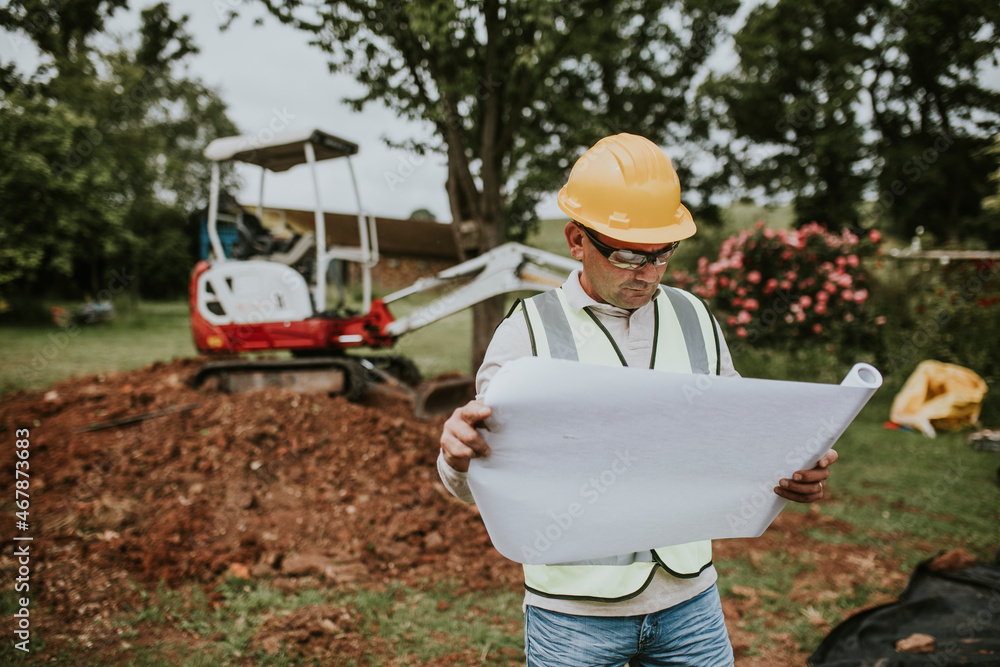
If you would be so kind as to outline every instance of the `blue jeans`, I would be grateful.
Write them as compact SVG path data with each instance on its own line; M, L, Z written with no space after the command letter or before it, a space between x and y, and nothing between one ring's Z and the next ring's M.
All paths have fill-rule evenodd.
M622 617L602 617L567 615L530 606L526 608L525 627L525 651L528 667L654 667L665 666L720 667L733 665L734 659L717 589L714 585L706 591L676 606L649 615Z

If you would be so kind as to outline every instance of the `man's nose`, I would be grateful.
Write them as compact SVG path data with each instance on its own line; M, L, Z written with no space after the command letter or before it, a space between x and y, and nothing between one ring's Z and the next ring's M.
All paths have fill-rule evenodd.
M648 283L659 282L659 275L657 269L652 262L648 262L639 269L635 271L635 278L640 281Z

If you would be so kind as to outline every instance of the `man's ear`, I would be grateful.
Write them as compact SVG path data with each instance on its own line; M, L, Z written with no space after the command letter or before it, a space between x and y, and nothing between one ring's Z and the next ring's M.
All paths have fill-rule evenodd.
M583 260L583 233L579 228L575 222L571 221L565 225L564 232L571 254L574 259Z

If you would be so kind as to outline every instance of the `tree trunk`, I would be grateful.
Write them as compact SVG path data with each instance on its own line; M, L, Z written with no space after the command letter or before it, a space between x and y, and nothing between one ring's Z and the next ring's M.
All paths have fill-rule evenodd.
M504 217L505 209L502 191L503 184L502 169L503 159L499 142L501 135L501 115L504 79L498 72L498 53L501 23L499 16L499 2L495 0L485 0L483 7L487 37L484 75L487 83L480 96L481 116L480 156L481 160L480 176L482 187L479 205L479 252L485 252L500 245L504 240ZM480 367L496 327L503 317L506 300L505 294L485 300L473 308L472 366L475 371Z
M494 206L500 206L501 210L477 217L463 194L463 189L458 186L458 177L453 173L449 178L447 186L453 217L452 230L461 261L464 261L489 250L502 243L504 237L501 225L496 222L490 223L482 218L495 221L503 221L502 207L496 199ZM506 297L501 295L481 302L472 306L473 322L470 373L476 373L481 365L494 331L505 313ZM469 224L474 225L476 232L471 240L474 245L474 250L469 244L470 238L461 228ZM455 168L450 165L450 172Z
M499 295L483 301L473 307L473 338L472 343L471 370L474 374L480 367L494 332L505 314L506 295ZM499 245L503 239L503 230L499 224L489 224L485 221L480 221L480 247L484 252ZM494 220L502 221L502 211L494 212L492 216Z
M506 298L501 294L481 302L473 307L473 340L471 364L473 374L477 372L483 361L485 354L496 328L502 319L505 313Z

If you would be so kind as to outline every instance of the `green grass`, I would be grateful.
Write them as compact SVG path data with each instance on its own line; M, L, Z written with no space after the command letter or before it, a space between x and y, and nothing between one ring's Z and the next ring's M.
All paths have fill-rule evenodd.
M398 354L408 358L415 363L425 377L430 378L443 373L459 372L467 375L473 373L470 367L471 357L471 348L472 310L466 309L401 336L391 350L392 354ZM437 295L420 294L391 303L389 307L395 317L400 318L431 302Z
M538 229L526 240L526 245L559 255L569 257L568 245L564 233L564 229L569 218L555 218L539 221Z
M0 337L4 342L4 353L0 360L0 395L17 389L40 390L69 377L140 368L151 363L196 355L191 332L186 301L161 303L142 302L136 309L120 310L116 319L105 323L61 329L52 324L27 326L8 325L0 326Z
M890 543L902 548L905 564L911 567L928 555L920 544L963 547L981 560L991 562L1000 544L1000 506L996 478L1000 458L994 453L975 450L965 442L965 433L941 432L934 440L913 432L889 430L882 427L895 392L890 388L883 388L857 418L837 447L840 458L835 469L835 491L832 501L823 506L824 513L852 524L857 529L853 542L873 546ZM812 536L823 541L823 536L817 533Z
M120 313L114 321L62 330L53 324L25 326L0 325L0 337L4 342L4 353L0 358L0 395L20 389L41 390L67 378L140 368L155 362L197 356L192 337L187 302L144 302L130 312ZM471 312L466 310L404 335L390 352L408 357L413 360L427 377L449 372L469 373ZM430 301L431 297L421 295L394 303L392 309L398 318Z
M229 578L216 588L213 602L197 585L174 591L161 586L153 593L141 595L141 605L112 619L122 641L113 653L114 664L153 665L185 664L204 665L254 664L280 666L312 663L310 659L296 654L292 635L274 635L279 641L266 648L253 640L269 620L288 618L293 611L315 607L333 619L344 613L365 637L361 654L338 664L381 665L381 658L389 654L406 664L432 664L445 656L466 653L476 655L480 665L506 665L512 654L524 651L520 633L520 593L507 592L483 594L459 593L450 585L428 592L397 586L380 589L333 590L325 587L303 590L294 594L282 593L265 583ZM57 657L52 664L78 664ZM151 636L162 638L152 642L146 640Z
M768 227L775 229L788 229L792 227L795 215L794 209L788 205L762 206L746 203L736 203L725 209L722 216L725 230L729 233L743 229L751 228L759 221L764 221Z

